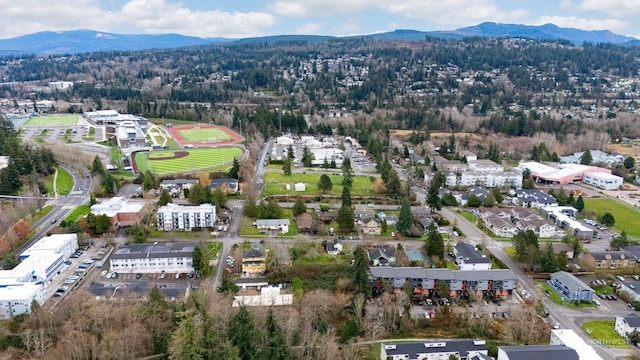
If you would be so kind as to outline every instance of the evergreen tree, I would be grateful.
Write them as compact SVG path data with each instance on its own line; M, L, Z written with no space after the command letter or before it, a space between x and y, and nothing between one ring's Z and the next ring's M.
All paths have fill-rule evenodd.
M277 323L273 315L272 309L269 309L267 316L266 323L265 341L263 353L263 359L278 360L288 360L292 359L291 351L290 350L286 343L286 339L282 330Z
M497 204L500 205L504 200L504 198L499 188L498 187L494 187L491 189L491 193L494 197Z
M626 169L630 169L634 168L635 164L635 160L632 156L628 156L628 157L624 159L623 164Z
M587 149L583 154L580 159L580 164L585 165L590 165L592 162L593 164L593 159L591 153L589 149Z
M230 178L239 179L239 175L240 165L238 160L235 156L233 160L232 166L229 171L229 176Z
M341 197L342 202L342 206L346 206L350 207L352 206L352 202L350 190L350 187L346 186L343 186Z
M443 260L444 256L444 242L442 237L435 226L432 225L429 230L427 240L425 241L424 250L428 257L437 257Z
M554 254L552 245L549 241L546 245L545 249L541 258L541 266L540 268L541 272L550 273L557 271L558 267L557 259L555 254Z
M501 159L500 152L498 145L494 143L491 143L489 147L488 153L487 155L489 160L499 164L501 163Z
M336 216L336 221L341 232L346 233L354 231L355 225L355 219L354 212L352 208L348 206L342 206L338 211L337 218Z
M333 185L330 177L326 174L322 174L320 177L318 184L318 189L324 193L325 193L332 190Z
M145 243L147 239L147 235L145 230L143 226L142 225L137 223L138 224L134 225L131 232L133 236L133 242L137 244Z
M230 342L238 349L242 360L258 360L260 357L256 346L257 336L253 322L253 318L245 306L241 306L235 315L231 317L227 330Z
M17 194L22 186L22 182L19 171L16 164L16 161L10 158L8 166L5 168L0 170L0 194L5 195L12 195Z
M563 271L567 269L568 265L568 257L566 251L561 251L557 254L556 258L557 266L558 269Z
M179 314L182 318L177 328L173 333L171 345L169 351L171 360L181 360L204 359L203 354L205 351L200 344L201 339L197 323L200 320L194 309L190 309Z
M491 192L487 194L483 203L484 206L487 207L495 207L497 204L495 197L493 195Z
M408 200L404 199L401 205L399 217L396 226L396 230L400 232L401 234L406 235L410 231L413 224L413 221L411 213L410 204Z
M539 249L538 238L532 230L528 230L524 232L520 231L512 238L512 242L514 245L516 252L520 258L532 258Z
M168 204L168 203L172 203L172 198L171 196L166 189L163 189L160 194L158 201L158 206L164 206Z
M292 172L291 165L291 159L289 158L285 158L282 169L285 176L291 176Z
M575 208L580 212L582 212L584 210L585 206L584 201L582 195L579 195L575 203Z
M145 191L153 189L157 186L157 181L154 174L149 170L147 170L144 175L143 182L143 187Z
M312 165L312 156L307 146L304 146L301 160L304 166L307 167L311 167Z
M617 237L610 241L610 248L619 250L623 247L628 246L630 245L630 241L628 240L628 236L625 230L623 230L618 237Z
M295 157L292 145L289 145L287 151L287 157L288 159L293 160Z
M369 262L367 254L363 247L359 244L354 251L353 279L354 291L357 295L359 293L364 295L367 299L371 296L372 290L372 286L371 282L369 278Z
M307 209L305 203L303 202L301 197L298 196L292 208L292 214L294 217L304 213L308 210Z
M399 178L397 174L394 170L391 170L388 178L388 182L386 182L387 194L389 198L394 199L399 199L402 195L401 183Z
M441 172L437 172L431 180L429 186L427 194L427 204L430 208L438 210L442 209L442 204L441 199L439 194L440 188L444 184L446 180L445 176Z
M468 197L467 204L468 207L477 208L481 206L482 204L482 202L479 198L475 193L470 193Z
M607 211L602 216L601 215L599 220L606 226L613 226L615 223L615 219L612 213Z
M97 154L94 158L92 165L91 172L92 175L102 175L106 172L105 171L103 164L98 155Z

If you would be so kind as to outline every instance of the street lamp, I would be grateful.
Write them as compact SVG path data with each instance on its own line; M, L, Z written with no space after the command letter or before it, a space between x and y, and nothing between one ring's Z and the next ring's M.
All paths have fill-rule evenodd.
M117 286L114 290L112 296L112 298L114 298L116 294L117 290L121 288L121 286Z

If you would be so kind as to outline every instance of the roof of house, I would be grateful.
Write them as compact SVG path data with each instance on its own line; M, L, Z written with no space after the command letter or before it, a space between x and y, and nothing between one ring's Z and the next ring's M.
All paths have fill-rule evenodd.
M252 242L251 244L251 248L247 250L243 251L242 257L245 258L257 258L266 256L266 253L263 245L259 242Z
M632 245L630 246L624 246L623 249L624 250L629 252L633 254L636 258L640 258L640 245Z
M304 212L306 213L299 214L295 219L298 228L305 229L311 228L313 224L313 220L311 214Z
M291 225L290 224L290 220L288 219L257 219L256 222L256 226L260 227L261 226L274 226L274 227L286 225L287 226Z
M508 355L509 359L520 360L537 360L541 359L550 360L579 360L579 357L576 351L572 348L562 345L521 345L519 346L502 346L498 349L503 351Z
M209 189L215 189L224 185L225 185L231 190L237 190L239 185L239 181L237 179L231 178L220 178L218 179L212 179L210 180L210 184L208 186Z
M327 241L325 247L325 248L327 252L336 251L341 251L342 245L342 240L338 239L334 239L334 241Z
M384 258L388 260L389 260L396 255L396 251L394 248L390 247L377 247L372 249L368 249L369 258L371 259L375 259Z
M638 258L634 254L628 251L623 250L621 251L597 251L588 253L597 261L614 260L635 260Z
M486 355L479 353L480 354L475 354L474 356L469 359L471 360L493 360L493 358L488 355Z
M394 278L400 279L404 278L421 279L446 280L477 281L489 280L500 281L516 280L515 274L510 270L506 269L486 270L476 270L472 271L462 270L453 270L441 268L429 269L418 267L370 267L371 276L389 279Z
M185 257L191 257L195 248L198 243L163 243L161 244L135 244L123 246L119 248L111 255L110 260L125 259L150 258L162 258Z
M433 224L433 220L430 218L424 217L426 218L421 218L419 219L419 223L425 228L427 228Z
M455 250L457 257L462 259L464 263L470 264L475 263L491 263L490 259L486 257L479 253L473 245L467 243L459 242L455 246Z
M594 293L594 290L588 285L573 275L564 271L559 271L551 274L551 278L556 280L573 292L584 290L589 290Z
M539 190L531 189L518 189L514 191L518 198L525 202L536 202L544 204L557 204L557 200L552 196L545 193Z
M637 314L632 313L625 316L617 316L623 318L628 325L633 328L637 328L640 327L640 316Z
M406 343L388 343L382 344L388 356L408 354L410 359L418 358L418 354L435 353L457 353L464 357L468 357L468 352L487 351L486 342L482 340L437 340L433 341L418 342Z
M162 185L171 185L190 184L197 184L199 180L195 179L166 179L161 182Z

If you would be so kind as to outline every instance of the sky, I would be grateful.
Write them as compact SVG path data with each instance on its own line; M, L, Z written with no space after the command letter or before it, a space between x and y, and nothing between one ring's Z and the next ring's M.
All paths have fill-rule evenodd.
M345 36L391 31L396 29L435 30L451 30L488 21L532 25L553 24L587 30L610 30L616 33L640 38L640 22L634 21L640 14L640 1L633 0L368 0L107 0L0 0L0 38L9 38L41 31L59 31L85 29L124 34L164 34L171 33L210 38L220 37L235 38L287 34L307 34Z

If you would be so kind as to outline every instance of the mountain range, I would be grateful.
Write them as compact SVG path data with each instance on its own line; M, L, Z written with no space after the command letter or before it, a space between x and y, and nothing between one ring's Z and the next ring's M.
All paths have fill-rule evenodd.
M0 39L0 55L34 54L38 55L55 54L69 54L102 51L119 51L174 48L191 46L225 44L237 44L259 42L273 43L283 41L297 41L320 42L339 37L315 35L281 35L240 39L218 38L204 38L172 34L151 35L145 34L118 34L88 30L75 30L56 32L40 32L9 39ZM616 34L608 30L600 30L590 31L572 28L562 28L552 24L534 26L486 22L477 25L453 30L438 31L398 30L382 33L344 37L344 38L363 37L382 40L413 41L421 41L428 37L461 39L469 36L488 37L519 37L549 40L566 40L578 45L585 43L608 43L633 46L640 46L640 40L630 37Z

